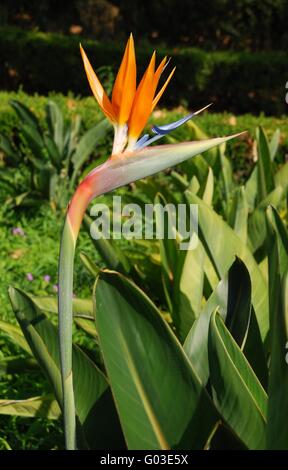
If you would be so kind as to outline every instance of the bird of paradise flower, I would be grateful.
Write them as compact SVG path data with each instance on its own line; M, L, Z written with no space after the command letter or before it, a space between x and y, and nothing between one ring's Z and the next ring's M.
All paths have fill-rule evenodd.
M154 52L147 68L138 86L136 84L136 77L137 71L133 35L128 40L120 67L113 88L111 100L107 96L82 47L80 49L87 77L92 91L102 111L111 122L114 128L114 141L111 155L106 162L92 170L78 186L68 206L61 241L59 261L59 285L58 300L59 322L59 340L63 397L63 408L66 448L71 450L76 448L76 419L73 386L72 363L72 322L73 272L75 248L77 238L84 214L91 200L95 197L137 180L156 173L221 144L235 137L240 134L225 137L193 142L147 147L152 143L158 140L204 110L207 106L177 121L167 125L152 127L152 137L147 134L140 136L147 123L148 119L164 92L176 69L174 68L158 92L157 89L160 78L169 62L165 56L156 69L156 53Z

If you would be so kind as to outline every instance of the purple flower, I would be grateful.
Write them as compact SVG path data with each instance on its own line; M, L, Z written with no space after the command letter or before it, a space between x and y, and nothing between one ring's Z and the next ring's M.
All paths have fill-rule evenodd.
M46 274L48 275L44 275L43 278L45 282L49 283L51 279L50 275Z
M14 227L12 230L13 235L25 236L25 234L24 230L20 227Z
M27 273L26 275L26 279L29 281L33 281L34 277L32 274L33 273Z
M58 292L58 284L54 284L56 285L53 285L53 290L56 292Z

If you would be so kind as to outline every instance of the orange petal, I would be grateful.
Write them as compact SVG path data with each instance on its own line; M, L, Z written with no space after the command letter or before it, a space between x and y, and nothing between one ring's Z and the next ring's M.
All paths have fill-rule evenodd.
M86 55L84 50L80 44L80 49L87 77L92 91L100 107L104 113L112 122L116 122L116 116L112 105L100 82L93 69Z
M112 104L115 111L118 116L118 120L119 124L123 124L127 122L129 118L132 106L136 91L136 62L133 36L131 34L126 46L124 54L114 85L112 95Z
M161 62L158 67L154 75L154 93L155 93L161 75L167 60L167 55Z
M152 104L151 113L155 107L160 99L165 90L173 75L175 71L176 67L174 67L174 68L170 74L166 81L156 96L153 100Z
M129 136L134 139L138 137L142 131L145 126L151 112L151 108L154 94L154 86L155 64L155 51L152 56L149 64L137 89L132 108L131 115L129 121Z

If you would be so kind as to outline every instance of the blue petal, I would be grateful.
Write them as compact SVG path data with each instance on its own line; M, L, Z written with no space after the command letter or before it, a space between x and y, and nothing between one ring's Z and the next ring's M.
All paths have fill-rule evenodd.
M146 135L149 137L147 134L141 138L137 143L137 147L136 145L135 149L139 150L142 148L146 147L152 143L164 137L164 135L162 135L158 134L153 137L152 137L149 139L148 140L146 139L142 141L143 138L147 136Z
M152 130L155 134L159 134L164 135L179 127L186 122L192 118L195 114L196 113L192 113L181 119L166 125L160 126L153 126Z
M144 134L137 142L135 148L136 149L138 149L144 146L149 138L149 134Z

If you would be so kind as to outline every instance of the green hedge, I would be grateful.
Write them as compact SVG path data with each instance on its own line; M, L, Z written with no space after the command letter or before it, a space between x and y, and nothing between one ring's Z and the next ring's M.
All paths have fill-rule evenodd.
M20 90L20 92L0 92L0 132L13 138L18 134L15 130L19 127L16 114L9 104L9 99L17 99L30 108L40 119L44 118L45 112L45 106L50 99L56 101L66 118L75 116L77 114L81 116L83 129L88 129L103 116L94 98L88 97L80 99L76 98L71 95L65 96L61 94L49 93L49 96L30 95ZM253 159L253 149L252 142L256 127L260 125L264 127L270 137L278 127L281 132L281 139L282 155L288 152L288 120L285 118L267 117L262 114L258 116L249 114L237 116L227 112L221 113L212 113L213 107L209 111L197 117L194 122L198 125L211 137L234 133L244 131L248 131L244 138L243 143L245 148L240 151L241 159L245 152L245 158ZM178 108L174 110L169 110L163 108L157 110L153 113L147 126L147 132L151 131L152 124L164 124L183 117L187 111L185 108ZM182 141L193 138L193 132L186 124L171 134L171 135ZM230 146L238 145L236 139ZM235 157L239 156L238 148Z
M226 110L235 113L258 113L263 111L268 115L280 115L287 112L287 105L285 101L285 84L288 79L288 58L285 52L256 53L240 52L205 52L199 49L183 48L170 50L161 48L158 56L168 55L172 57L172 64L177 66L177 71L162 102L166 106L175 106L181 104L191 107L200 107L211 101L215 103L215 110L220 111ZM70 91L83 96L91 94L81 61L78 44L82 38L4 28L0 30L0 87L7 90L16 90L22 84L25 91L45 94L52 90L58 92L66 93ZM123 44L81 40L96 70L102 65L111 66L116 70L123 51ZM139 70L143 71L151 53L150 47L137 46L137 55Z

